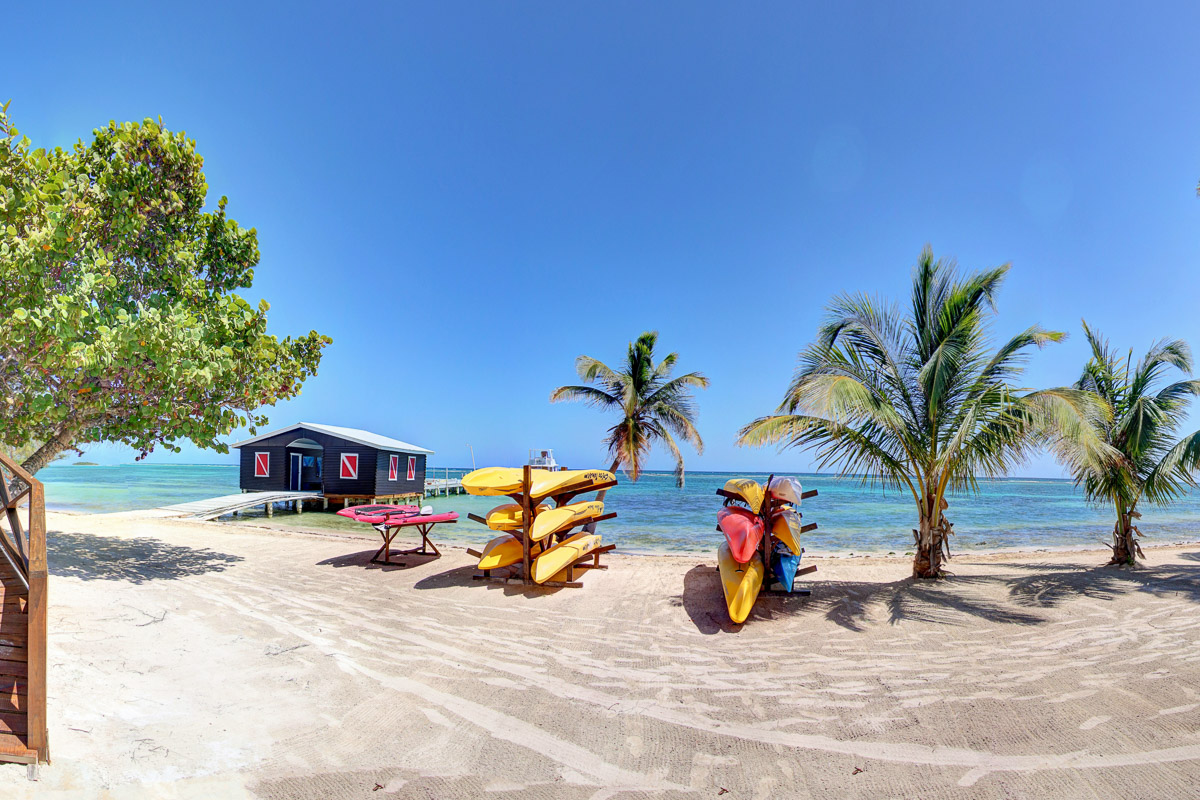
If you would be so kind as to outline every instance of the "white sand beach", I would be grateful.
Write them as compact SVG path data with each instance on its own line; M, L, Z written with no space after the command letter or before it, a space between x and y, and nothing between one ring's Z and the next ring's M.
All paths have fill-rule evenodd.
M456 548L437 560L412 559L406 568L367 566L374 542L116 515L56 516L50 520L49 714L52 761L34 784L20 765L0 765L0 796L7 798L371 798L386 797L604 798L619 797L832 798L1182 797L1195 790L1200 771L1200 547L1149 548L1146 567L1132 571L1099 568L1103 553L1043 553L955 558L949 581L912 583L906 558L821 559L811 598L763 597L740 629L728 623L712 558L611 556L609 571L587 573L583 589L537 590L472 582L472 559Z

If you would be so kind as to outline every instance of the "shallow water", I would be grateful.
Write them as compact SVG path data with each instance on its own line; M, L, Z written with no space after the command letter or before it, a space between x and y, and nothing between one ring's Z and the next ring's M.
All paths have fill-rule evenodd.
M1070 481L1041 479L981 480L979 494L951 497L948 515L955 524L953 551L1079 547L1095 547L1109 536L1112 525L1108 510L1087 504ZM636 484L626 481L609 492L605 505L620 516L600 525L606 541L618 543L625 552L710 552L721 538L715 529L715 517L722 500L714 494L729 477L755 477L763 481L767 475L689 472L685 489L676 489L672 473L645 473ZM151 508L238 492L237 466L181 465L66 466L53 464L38 474L46 485L47 505L54 509L87 512L101 512ZM804 522L818 522L818 529L807 535L804 544L810 552L909 552L916 518L912 497L829 476L801 475L805 489L817 489L820 495L804 503ZM1191 492L1167 509L1145 508L1141 529L1153 542L1195 541L1200 515L1200 492ZM482 515L505 499L453 495L426 500L439 511L458 511L463 517L458 525L439 528L441 540L482 544L491 533L465 516L470 512ZM276 512L275 522L342 528L355 524L308 511L300 518ZM444 477L445 469L432 469L430 477ZM450 476L464 473L452 468Z

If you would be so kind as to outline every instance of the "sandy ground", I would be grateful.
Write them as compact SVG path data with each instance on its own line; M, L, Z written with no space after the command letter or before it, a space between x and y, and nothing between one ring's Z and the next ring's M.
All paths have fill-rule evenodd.
M811 598L764 596L745 626L729 625L712 559L612 556L610 571L587 573L584 589L536 590L474 583L470 559L460 549L398 569L367 566L371 542L161 520L56 515L51 519L50 708L52 762L32 784L21 765L0 766L0 798L451 798L767 797L1172 798L1189 795L1200 777L1200 546L1151 549L1147 567L1134 571L1096 568L1100 553L1047 553L956 558L950 581L914 584L904 558L821 559Z

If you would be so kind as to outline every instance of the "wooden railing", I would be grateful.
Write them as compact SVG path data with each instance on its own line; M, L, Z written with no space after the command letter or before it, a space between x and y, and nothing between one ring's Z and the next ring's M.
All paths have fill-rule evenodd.
M3 507L4 524L0 524L0 553L11 564L27 591L27 748L37 751L39 761L48 761L48 739L46 714L47 566L44 485L4 455L0 453L0 503ZM22 510L26 517L22 523Z

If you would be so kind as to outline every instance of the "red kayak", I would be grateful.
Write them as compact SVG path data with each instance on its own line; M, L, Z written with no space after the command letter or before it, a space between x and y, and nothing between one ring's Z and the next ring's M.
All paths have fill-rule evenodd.
M389 527L420 526L429 525L435 523L455 522L459 517L458 512L444 512L435 514L400 516L389 517L385 523Z
M393 517L405 517L419 514L419 507L412 505L365 505L345 508L337 511L338 515L357 521L375 524L384 522Z
M731 554L738 563L748 563L754 555L763 536L763 524L761 518L747 509L735 506L730 506L721 509L718 513L718 525L728 541Z

